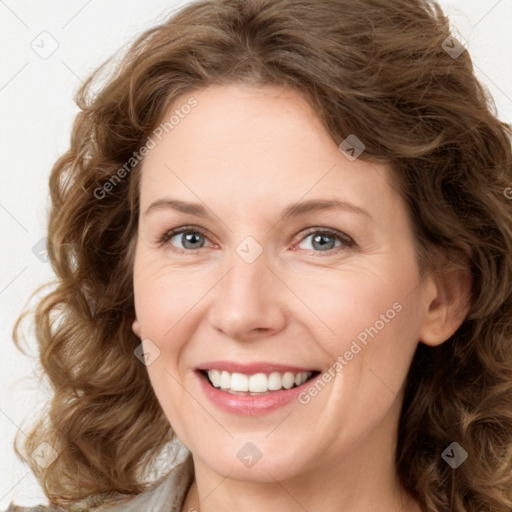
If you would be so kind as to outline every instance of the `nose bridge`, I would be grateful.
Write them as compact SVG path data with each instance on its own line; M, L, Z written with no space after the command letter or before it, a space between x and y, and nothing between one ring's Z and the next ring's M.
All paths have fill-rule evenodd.
M283 328L285 319L285 313L276 288L278 284L272 273L267 267L268 263L265 252L261 250L259 254L255 253L256 248L251 241L241 243L231 255L227 264L227 272L215 288L214 299L210 309L210 322L214 328L233 338L244 338L257 330L276 331Z

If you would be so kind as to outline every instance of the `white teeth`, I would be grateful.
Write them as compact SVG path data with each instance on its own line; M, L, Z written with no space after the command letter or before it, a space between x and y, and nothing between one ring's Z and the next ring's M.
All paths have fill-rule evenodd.
M249 376L249 391L254 392L264 392L268 390L267 383L267 376L263 373L260 373Z
M260 373L249 375L238 373L232 373L212 369L207 372L209 379L213 386L231 392L265 393L269 391L276 391L282 389L289 389L294 386L299 386L311 377L312 372L302 372L295 374L291 372L285 372L284 374L277 372L273 372L268 375Z
M234 391L241 391L245 392L249 390L249 380L247 375L239 373L233 373L231 376L231 383L230 388Z
M268 380L268 390L272 390L272 391L281 389L282 385L281 373L277 372L272 372L269 377Z
M294 374L290 372L286 372L283 377L282 380L282 384L285 389L289 389L293 387L295 378Z
M230 373L226 371L222 371L221 375L220 376L220 384L216 386L212 381L212 383L215 387L219 387L219 386L224 389L226 389L230 388L231 384L231 375Z
M210 370L208 373L208 375L214 387L218 387L220 384L220 378L219 371L217 370Z

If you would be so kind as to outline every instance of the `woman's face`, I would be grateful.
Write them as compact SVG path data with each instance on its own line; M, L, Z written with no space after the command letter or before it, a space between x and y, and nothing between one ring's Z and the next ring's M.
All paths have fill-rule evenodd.
M374 464L379 459L391 460L400 406L402 385L421 334L431 287L421 284L406 205L391 184L389 169L341 153L311 108L296 92L275 88L258 89L232 85L211 87L179 98L163 118L165 123L178 110L173 122L155 136L142 168L139 223L134 270L136 319L132 329L143 341L150 381L168 419L180 439L193 453L195 462L234 479L262 481L282 480L313 471L329 471L343 462ZM216 387L205 375L208 369Z

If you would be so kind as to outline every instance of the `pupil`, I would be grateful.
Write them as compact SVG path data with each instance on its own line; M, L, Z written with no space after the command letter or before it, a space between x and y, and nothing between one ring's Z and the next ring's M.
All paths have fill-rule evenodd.
M194 244L198 244L196 243L201 239L199 238L201 235L197 233L189 233L184 235L183 243L184 247L186 247L190 248L191 244L193 249L194 247L193 243Z
M319 248L322 250L328 250L334 247L326 247L326 245L331 245L334 240L331 236L322 234L320 234L313 237L313 244L314 246L317 242L319 244Z

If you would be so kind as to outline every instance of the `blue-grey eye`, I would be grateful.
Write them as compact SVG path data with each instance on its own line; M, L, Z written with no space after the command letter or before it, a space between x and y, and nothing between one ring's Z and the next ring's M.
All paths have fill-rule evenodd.
M320 251L327 251L338 247L342 244L339 239L333 235L319 231L307 235L300 243L299 246L302 249ZM311 238L311 247L306 247L302 246L303 242ZM338 245L335 243L338 242Z
M185 232L179 233L170 238L171 244L176 245L173 240L177 238L183 245L179 248L188 249L195 249L203 247L205 243L205 237L200 233L192 231Z

